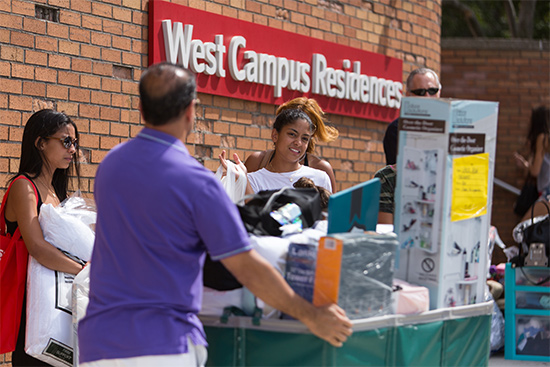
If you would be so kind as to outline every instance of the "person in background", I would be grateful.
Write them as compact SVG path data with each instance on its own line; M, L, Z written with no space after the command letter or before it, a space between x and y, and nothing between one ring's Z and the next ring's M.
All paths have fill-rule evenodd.
M328 203L331 193L326 189L320 186L315 185L315 183L310 179L306 177L302 177L297 181L293 184L293 187L298 188L314 188L319 192L321 201L321 210L328 210Z
M412 71L409 75L406 82L406 96L433 98L440 98L441 90L441 84L438 75L432 70L428 68L419 68ZM398 119L393 120L388 126L383 141L383 145L386 158L386 165L396 164L398 137Z
M531 119L526 141L526 145L528 152L527 159L517 152L514 153L514 157L518 166L523 169L528 176L537 180L537 189L540 195L547 201L550 194L550 161L549 136L550 114L550 109L545 106L541 106L532 110Z
M90 297L86 315L79 323L80 362L82 366L203 366L207 358L205 333L197 314L200 309L203 289L202 274L206 251L215 260L219 260L245 286L268 304L300 320L316 335L335 346L340 346L352 332L351 323L341 308L334 304L316 307L297 295L274 268L251 247L248 236L237 210L214 175L191 156L184 143L193 126L195 118L196 86L195 75L178 65L161 63L153 65L143 73L139 84L140 110L146 127L135 138L112 149L99 165L95 181L95 196L97 208L96 239L92 256L90 274Z
M331 126L326 126L324 113L315 100L303 97L299 97L285 103L277 108L276 115L287 109L300 109L308 115L314 126L314 133L308 145L306 152L300 161L300 164L324 171L327 173L330 179L332 190L336 190L336 182L334 172L329 162L314 155L315 145L317 140L324 142L331 142L338 138L339 133L337 129ZM265 151L252 153L244 162L248 172L254 172L267 166L275 150L269 150Z
M273 125L272 138L275 148L265 167L247 174L247 167L242 162L236 153L233 156L235 161L247 175L247 186L245 194L249 195L264 190L275 190L285 187L290 187L301 178L305 177L311 179L316 185L324 188L332 194L332 188L329 176L324 171L300 164L300 162L314 133L314 126L308 115L300 109L284 109L277 115ZM222 166L227 170L226 152L222 151L219 157Z
M42 265L50 269L72 274L76 274L82 269L81 265L71 259L45 240L38 220L41 204L59 205L68 195L69 176L75 173L78 186L80 182L79 167L77 163L79 158L78 143L79 134L76 124L64 113L48 109L44 109L33 114L26 123L23 133L21 148L20 163L18 171L9 181L12 185L8 193L5 210L5 219L8 233L12 235L19 229L29 254ZM16 348L12 355L12 366L38 366L47 364L28 355L24 352L26 320L26 291L25 293Z
M394 220L394 198L396 186L396 166L395 165L388 165L376 172L374 176L375 177L380 179L381 186L379 204L378 224L393 224Z

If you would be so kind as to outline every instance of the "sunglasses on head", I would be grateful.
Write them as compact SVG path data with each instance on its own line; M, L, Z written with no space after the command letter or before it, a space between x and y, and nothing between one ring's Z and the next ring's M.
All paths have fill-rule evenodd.
M432 96L439 92L439 88L429 88L427 89L419 89L411 90L410 92L418 96L425 96L426 94L427 93Z
M59 140L66 149L70 149L73 144L76 150L78 147L78 139L76 139L72 140L70 136L67 136L63 138L53 137L44 137L47 139L54 139Z

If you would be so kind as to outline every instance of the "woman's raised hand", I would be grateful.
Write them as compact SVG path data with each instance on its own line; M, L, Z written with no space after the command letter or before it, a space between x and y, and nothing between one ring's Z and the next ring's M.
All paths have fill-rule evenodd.
M247 173L247 169L245 165L240 159L237 153L233 153L233 158L237 167L236 174L236 180L237 180L239 176L242 172L245 176ZM226 151L222 150L221 154L219 156L220 163L224 169L225 173L227 171L228 165L228 160L226 157Z
M516 163L516 165L520 168L525 169L529 168L529 163L522 155L517 152L514 152L514 156Z

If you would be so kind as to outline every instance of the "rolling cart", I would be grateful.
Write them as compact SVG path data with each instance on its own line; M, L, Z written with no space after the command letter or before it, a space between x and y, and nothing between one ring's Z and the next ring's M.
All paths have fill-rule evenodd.
M490 352L490 335L493 301L479 304L434 310L417 315L392 315L353 320L353 334L341 348L336 348L311 334L303 324L297 321L276 319L260 320L251 317L233 316L228 318L210 317L201 317L209 344L209 354L207 366L447 366L487 366Z

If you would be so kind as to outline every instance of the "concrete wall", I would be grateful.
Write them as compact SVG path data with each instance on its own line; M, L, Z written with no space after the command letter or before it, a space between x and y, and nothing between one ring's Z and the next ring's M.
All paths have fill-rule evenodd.
M550 43L546 41L489 39L485 40L461 39L443 39L441 49L441 81L443 85L442 96L451 98L499 101L497 148L495 167L495 177L517 188L521 188L524 181L522 171L517 167L512 155L516 150L526 154L525 144L532 108L542 105L550 106ZM517 196L495 184L493 200L492 223L497 229L503 241L508 245L515 245L512 236L512 230L520 220L513 212L513 205ZM495 261L506 261L504 254L497 250Z

